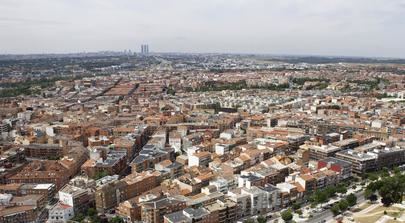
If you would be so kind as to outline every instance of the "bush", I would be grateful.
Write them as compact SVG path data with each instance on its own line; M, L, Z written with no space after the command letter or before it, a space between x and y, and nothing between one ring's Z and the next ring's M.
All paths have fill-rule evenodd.
M338 204L336 204L332 206L330 210L331 210L334 216L337 216L340 212L340 208Z
M93 208L89 208L87 211L87 215L89 216L93 216L97 214L97 211Z
M291 221L293 218L293 214L292 216L291 210L285 210L287 211L283 211L281 214L282 219L287 222Z
M341 194L345 194L347 191L346 187L344 185L340 185L336 188L336 192Z
M258 216L256 220L258 223L266 223L267 221L265 217L263 216Z
M346 211L349 206L349 205L346 199L341 200L338 204L339 208L342 212Z
M352 193L348 195L346 199L348 203L349 206L354 206L357 202L357 197Z
M378 198L376 194L373 194L368 197L368 198L371 202L375 202L377 199Z
M95 180L97 180L102 178L108 175L108 173L107 172L103 170L104 171L97 172L94 177Z
M301 208L301 205L297 203L294 203L292 206L293 210L297 210Z
M124 223L124 221L121 217L117 216L113 217L109 222L110 223Z

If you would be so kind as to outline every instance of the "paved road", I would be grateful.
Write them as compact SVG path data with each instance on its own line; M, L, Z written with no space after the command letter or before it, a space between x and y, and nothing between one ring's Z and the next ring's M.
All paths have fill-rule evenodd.
M328 221L333 219L333 213L328 209L327 209L315 215L306 222L316 223L321 222L324 220ZM359 191L361 192L355 193L355 194L357 198L357 202L358 204L364 202L365 200L364 195L364 191Z

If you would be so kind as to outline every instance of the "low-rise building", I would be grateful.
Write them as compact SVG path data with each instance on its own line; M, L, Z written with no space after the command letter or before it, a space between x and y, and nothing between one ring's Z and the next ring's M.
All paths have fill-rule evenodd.
M353 150L349 149L344 151L339 152L336 154L336 158L349 162L352 164L352 172L356 174L363 174L369 171L375 170L377 167L377 155L373 153L369 153L357 152Z
M183 200L171 197L161 197L163 198L158 198L150 201L144 202L141 204L142 208L141 211L141 215L142 221L152 223L160 223L164 222L164 216L168 214L182 210L186 208L186 202Z
M209 211L202 207L198 207L200 208L187 208L183 210L168 214L164 215L164 223L207 223L216 222L211 216Z
M148 144L143 147L138 156L135 157L131 163L132 172L141 172L150 169L154 168L155 164L156 164L164 160L174 160L174 149L172 148L166 148L162 149L157 147L157 146L149 144Z
M236 221L237 220L237 216L238 208L237 203L229 199L223 200L225 201L218 200L215 202L208 205L203 206L209 212L208 219L212 221L210 222L227 223L231 223Z
M59 203L58 203L52 207L49 211L48 223L66 223L66 222L74 217L74 212L73 207L65 204Z
M189 155L188 162L188 166L190 167L195 166L208 167L209 163L210 161L211 163L211 153L206 151L202 152L200 152Z
M319 169L326 168L331 170L334 171L339 174L339 180L344 180L350 178L352 175L352 167L351 163L346 161L331 157L326 158L328 159L320 160L319 159L318 164L317 168Z

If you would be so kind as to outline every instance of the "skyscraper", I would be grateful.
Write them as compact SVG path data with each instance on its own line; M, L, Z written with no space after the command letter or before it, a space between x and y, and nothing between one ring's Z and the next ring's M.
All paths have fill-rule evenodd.
M141 53L144 54L148 54L149 52L149 48L147 44L142 44L141 47Z

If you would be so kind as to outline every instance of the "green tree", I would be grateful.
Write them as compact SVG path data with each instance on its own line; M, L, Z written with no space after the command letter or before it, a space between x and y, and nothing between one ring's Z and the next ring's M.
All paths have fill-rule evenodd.
M93 208L88 208L87 211L87 215L91 217L95 216L97 213L97 211Z
M395 175L400 175L401 173L401 171L399 167L395 167L394 166L393 171Z
M339 206L339 208L342 212L346 211L349 206L349 205L346 199L341 200L338 204Z
M95 180L97 180L102 178L108 175L109 174L105 171L99 171L101 172L97 172L94 177Z
M301 205L297 203L294 203L292 206L293 210L297 210L301 208Z
M124 221L121 217L117 216L113 217L109 222L110 223L124 223Z
M378 198L376 194L373 194L368 197L368 198L371 202L375 202Z
M399 173L392 176L387 176L380 180L375 181L370 183L367 187L365 191L365 198L373 198L369 200L373 200L376 199L375 192L377 192L382 198L381 200L385 206L389 206L393 203L401 203L405 190L405 174ZM384 173L388 172L385 168Z
M354 206L357 202L357 197L352 193L348 195L346 199L348 203L349 206Z
M326 187L324 190L326 193L327 198L334 197L336 194L336 187L330 186Z
M265 217L260 215L260 216L257 217L256 221L259 223L266 223L267 221Z
M78 213L74 218L72 218L73 221L82 222L85 218L85 217L82 213Z
M340 212L340 208L338 204L334 204L331 208L332 209L330 209L334 216L337 216Z
M377 175L373 173L369 173L367 178L372 181L374 181L378 180L378 176Z
M374 192L370 189L366 188L364 192L364 197L368 199L370 196L374 194Z
M287 222L291 221L293 219L293 215L291 211L291 210L288 209L288 210L282 212L281 215L282 219Z
M320 191L316 193L315 198L315 202L319 204L321 203L325 203L326 202L328 198L327 193L324 192L324 191Z
M336 186L336 192L341 194L345 194L347 191L347 189L344 185L340 184L340 186L339 184L337 188Z
M394 203L393 199L391 197L387 196L383 196L381 200L381 202L382 202L384 206L388 207L389 206L393 203Z

